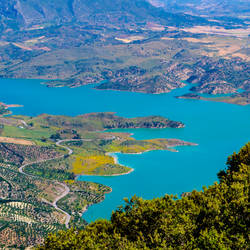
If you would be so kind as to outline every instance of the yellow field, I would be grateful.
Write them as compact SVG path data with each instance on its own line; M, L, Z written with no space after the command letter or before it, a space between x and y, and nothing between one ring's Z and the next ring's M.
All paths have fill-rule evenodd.
M95 156L85 156L87 157L76 156L75 160L73 164L73 173L78 174L93 174L93 171L97 168L101 166L111 164L115 164L115 161L113 157L105 155L97 155Z

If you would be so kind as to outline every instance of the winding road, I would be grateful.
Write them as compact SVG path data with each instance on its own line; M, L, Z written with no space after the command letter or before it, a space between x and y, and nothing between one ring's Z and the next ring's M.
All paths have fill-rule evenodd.
M66 228L69 228L69 222L71 218L71 214L70 216L68 213L57 206L57 202L68 194L70 191L69 187L66 184L62 183L57 183L61 185L65 188L65 190L61 195L57 197L51 205L57 210L60 211L65 214L66 218L65 223Z
M58 182L55 183L62 186L63 186L65 190L64 191L60 196L56 197L56 199L52 203L44 199L44 201L52 206L57 210L63 213L66 217L65 224L66 228L69 228L69 224L71 217L71 215L57 206L58 201L65 197L65 196L69 194L70 190L68 186L64 183ZM19 173L24 174L22 175L28 176L33 178L37 178L38 176L33 175L25 173L23 170L26 167L30 165L35 164L46 162L51 160L60 159L66 156L64 155L60 155L60 156L48 159L36 161L35 162L27 163L23 165L18 169ZM72 149L67 146L63 145L60 144L64 142L77 141L91 141L94 139L63 139L65 140L60 140L56 142L56 146L66 149L68 151L67 155L69 156L72 155L73 151ZM116 137L114 136L107 140L112 140Z
M63 213L66 217L65 224L66 228L69 228L69 222L71 218L71 214L70 216L68 213L57 206L57 202L66 196L70 191L69 187L65 184L60 182L56 182L56 184L58 184L64 187L64 192L53 201L53 203L50 202L46 200L43 200L47 203L51 205L57 210ZM28 176L33 178L37 178L38 177L27 173L26 173L22 170L26 167L30 165L35 164L46 162L52 160L59 159L65 157L65 155L62 155L60 156L44 160L37 161L29 163L23 165L18 169L19 173L24 174L22 175ZM61 140L56 142L56 145L60 147L64 148L68 150L68 154L66 155L71 155L73 152L73 150L66 146L62 146L61 143L69 141L73 141L75 140L70 140L66 139L68 140ZM84 139L77 139L80 140L86 140Z

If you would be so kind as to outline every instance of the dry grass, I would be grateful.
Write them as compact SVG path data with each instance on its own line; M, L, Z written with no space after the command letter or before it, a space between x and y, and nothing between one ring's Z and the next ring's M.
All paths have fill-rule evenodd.
M142 40L145 38L142 36L131 36L122 38L116 37L115 39L124 43L130 43L136 41Z
M32 45L37 43L41 41L39 40L42 40L47 37L44 36L41 36L36 38L30 39L25 41L26 44L28 44Z
M47 40L45 36L41 36L39 37L27 40L22 43L11 43L15 46L24 50L30 51L35 50L39 50L50 51L51 49L46 46L40 47L35 46L35 45L40 43L42 42L46 42Z
M209 41L203 42L205 41L201 41L204 39L200 39L189 37L185 37L181 39L184 40L185 40L189 42L198 43L206 43Z
M22 139L13 138L7 137L0 137L0 143L10 143L24 145L36 145L31 141L30 141Z
M9 44L9 42L4 41L0 41L0 46L5 46Z
M45 183L37 182L37 184L42 191L42 193L40 197L42 199L44 199L52 203L53 201L65 191L65 189L62 185L53 183Z
M164 31L165 29L165 27L161 25L156 23L148 22L145 28L145 30L160 31Z
M250 61L250 59L247 55L240 53L236 53L232 54L232 57L239 57L243 59L244 60Z
M28 51L32 51L32 49L28 47L21 44L16 43L12 43L13 45L17 47Z
M161 40L167 40L171 41L175 39L174 38L164 37L162 37Z
M227 36L246 37L250 34L250 28L244 29L226 29L221 27L213 26L195 26L191 28L187 28L181 29L186 32L197 33L202 33L218 35Z
M194 43L199 43L203 46L211 50L210 51L203 51L201 52L203 55L212 57L216 56L220 56L226 58L239 57L243 59L244 60L249 61L250 59L248 55L241 52L240 50L244 48L248 48L249 47L247 44L247 39L234 37L226 37L212 36L208 35L208 36L201 38L197 38L185 37L181 39L183 40Z

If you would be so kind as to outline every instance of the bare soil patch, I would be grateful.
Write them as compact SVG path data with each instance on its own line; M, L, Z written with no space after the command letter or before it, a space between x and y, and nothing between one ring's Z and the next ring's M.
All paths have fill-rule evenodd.
M14 138L6 137L0 137L0 143L10 143L24 145L36 145L32 142L27 140Z

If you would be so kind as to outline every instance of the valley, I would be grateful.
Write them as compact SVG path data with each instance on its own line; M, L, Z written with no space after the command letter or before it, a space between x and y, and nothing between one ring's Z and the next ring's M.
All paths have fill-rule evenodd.
M143 0L139 0L134 3L127 0L120 1L114 8L109 7L101 8L107 4L99 1L95 4L90 4L88 8L89 12L83 15L79 15L86 4L82 1L72 1L72 5L64 7L66 19L62 21L54 9L58 3L51 3L45 6L44 0L38 3L34 0L41 9L46 9L45 16L50 21L46 22L37 9L29 9L24 1L19 1L20 6L11 8L13 3L9 2L10 19L3 20L2 31L0 38L0 78L37 79L47 80L45 84L50 87L77 87L88 84L101 83L95 88L156 94L165 93L184 86L183 80L195 85L192 89L196 94L207 93L212 95L229 93L233 95L239 89L245 90L244 99L249 103L249 28L245 19L236 27L232 25L228 26L218 21L185 14L165 12L162 8L153 6ZM20 17L9 27L11 20L11 15ZM123 8L125 12L118 12L119 8ZM39 19L35 18L34 13L38 15ZM6 7L2 6L2 14ZM232 102L238 104L237 100Z
M240 249L247 244L245 209L246 201L237 198L246 196L248 162L243 155L249 155L250 99L249 34L249 0L118 0L114 1L108 0L0 0L0 249L11 249L37 248L66 249L75 244L72 239L77 239L77 244L90 249L106 245L110 249L132 249L134 245L141 249L152 246L176 248L196 242L195 248L208 249L225 248L228 242L236 249ZM158 224L165 235L160 237L157 231L134 244L134 235L144 236L144 229L151 231ZM152 204L140 212L131 223L124 217L134 213L134 209L139 204ZM236 179L238 196L233 185L223 185L225 175ZM234 164L235 154L225 163L225 159L235 151L244 164ZM173 211L162 210L163 203ZM245 177L243 186L237 176ZM125 235L115 229L124 227ZM113 222L123 225L110 228ZM228 211L240 217L228 216ZM131 239L124 237L128 230ZM227 203L227 211L220 217ZM112 236L107 239L106 229ZM158 215L165 220L157 220ZM154 210L160 204L160 210ZM244 224L244 236L241 230ZM85 237L91 231L91 236Z

